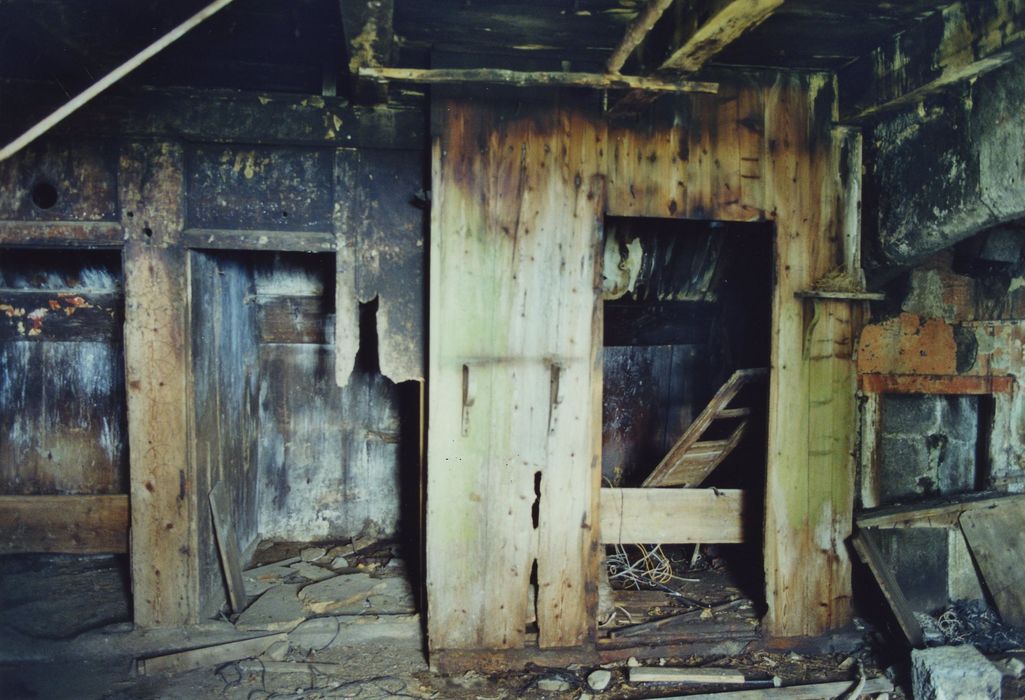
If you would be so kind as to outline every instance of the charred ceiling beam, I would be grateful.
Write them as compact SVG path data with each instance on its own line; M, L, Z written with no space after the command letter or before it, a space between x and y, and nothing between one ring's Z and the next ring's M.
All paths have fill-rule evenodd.
M674 0L650 0L649 4L642 10L628 28L623 38L606 63L606 69L609 73L618 74L632 53L644 40L667 9L673 4Z
M360 69L385 66L390 63L394 32L393 22L394 12L394 0L339 0L343 27L349 57L348 68L353 80L353 96L358 103L370 104L387 101L387 86L381 83L360 78Z
M964 1L946 6L932 13L872 52L843 69L839 75L841 121L857 122L889 110L913 103L952 84L972 79L1011 60L1025 50L1025 0L997 0L990 2Z
M699 93L717 93L718 83L670 78L615 75L596 73L546 71L516 71L504 69L418 69L361 67L358 73L360 77L386 81L432 84L473 85L477 84L500 85L514 87L574 87L596 89L630 89L642 92Z
M672 39L665 57L653 74L653 78L670 79L674 76L695 74L724 49L746 33L766 20L782 5L784 0L713 0L709 2L684 5L678 3ZM653 101L654 95L632 90L611 109L614 114L624 114L633 113L645 107Z

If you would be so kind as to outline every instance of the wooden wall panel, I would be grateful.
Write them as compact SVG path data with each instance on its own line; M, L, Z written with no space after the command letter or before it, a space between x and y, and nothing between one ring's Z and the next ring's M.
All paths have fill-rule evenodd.
M539 644L544 647L580 645L593 634L595 602L588 583L595 580L597 561L595 510L600 462L597 452L595 365L600 364L593 335L598 282L596 277L604 187L599 161L602 142L582 113L550 103L518 112L513 105L478 105L453 99L437 105L434 127L431 274L430 417L427 522L429 632L431 649L514 648L523 644L531 566L537 560ZM535 530L531 515L536 501L538 525Z
M187 255L179 243L183 222L184 181L182 148L168 141L125 145L121 153L119 179L122 220L127 239L124 248L125 302L125 344L132 514L132 570L135 623L147 627L177 626L198 621L199 578L197 572L197 486L189 447L188 408L191 399L190 386Z
M850 348L853 318L843 304L803 302L796 295L835 270L846 271L844 184L840 175L842 134L831 130L836 101L833 81L823 74L743 76L719 95L663 99L641 124L575 120L572 133L599 147L595 173L608 172L607 215L775 222L775 245L765 552L767 628L775 636L816 635L849 620L850 566L843 541L851 529L853 463L846 442L854 431ZM557 323L575 308L549 279L528 235L539 221L580 221L565 214L566 189L546 158L544 139L534 140L556 112L501 119L498 103L472 110L449 101L436 111L433 184L431 296L431 423L428 486L428 582L432 647L512 647L520 643L524 567L531 561L521 505L531 499L530 469L541 473L543 510L549 474L567 465L540 441L547 398L531 385L542 378L527 358L550 349L547 332L572 340L572 332ZM563 481L564 514L572 511L585 481ZM460 556L475 566L436 573ZM532 337L531 352L516 354L516 342ZM577 274L570 266L559 273L563 283ZM543 597L539 597L539 623L544 640ZM535 302L517 318L517 303ZM534 325L529 337L523 318Z
M349 380L359 347L359 304L378 299L377 321L379 362L382 374L397 383L424 380L425 287L424 212L424 183L425 155L422 151L337 149L335 161L335 223L337 238L337 259L336 306L338 319L335 342L338 350L337 381L343 387Z

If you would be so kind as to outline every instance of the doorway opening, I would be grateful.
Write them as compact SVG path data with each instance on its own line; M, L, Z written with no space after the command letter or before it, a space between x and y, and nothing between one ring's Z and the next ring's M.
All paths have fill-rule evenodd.
M736 504L725 516L743 520L737 532L716 542L687 530L683 513L666 512L666 520L679 520L668 541L626 542L602 531L606 546L599 610L599 631L604 644L634 644L648 635L673 641L751 637L764 607L761 530L766 462L768 376L772 301L773 229L772 224L642 218L606 217L603 264L604 344L602 451L602 486L643 498L647 495L630 489L699 490L715 502ZM658 518L655 512L630 515L637 520ZM637 521L631 530L644 532L647 526Z

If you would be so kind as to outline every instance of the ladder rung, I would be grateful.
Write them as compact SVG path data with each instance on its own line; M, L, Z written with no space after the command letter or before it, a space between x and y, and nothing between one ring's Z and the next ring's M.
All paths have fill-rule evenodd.
M746 407L740 407L736 408L727 408L719 410L716 414L715 418L736 418L749 416L751 413L751 409Z

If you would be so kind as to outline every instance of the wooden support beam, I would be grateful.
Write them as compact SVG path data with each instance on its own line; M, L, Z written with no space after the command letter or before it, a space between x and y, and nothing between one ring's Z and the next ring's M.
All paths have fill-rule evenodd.
M38 138L104 91L152 58L211 16L230 4L234 0L215 0L209 4L110 72L70 101L66 103L0 150L0 161L7 159Z
M713 3L712 11L706 20L682 32L682 40L654 72L650 79L661 78L668 80L675 75L696 73L725 48L744 34L763 22L783 4L783 0L719 0ZM657 95L634 90L625 96L610 109L610 113L620 116L640 111L652 102Z
M602 488L600 494L600 512L601 542L608 544L646 544L739 543L745 541L745 496L743 490L693 489L608 488Z
M180 145L164 142L125 144L120 157L119 194L125 238L124 259L125 315L124 346L126 370L132 512L132 571L135 624L146 627L180 626L198 621L199 598L197 514L194 467L190 459L188 421L190 364L188 316L187 253L180 243L184 212L183 150Z
M1025 0L1004 0L988 3L965 0L948 5L925 17L908 30L898 34L877 49L846 67L839 73L840 101L840 119L846 122L858 122L915 102L950 85L972 79L1012 60L1025 49Z
M867 679L862 685L859 681L840 681L761 689L730 691L705 694L693 694L673 696L662 696L662 700L820 700L824 698L843 698L851 700L864 696L879 695L892 692L895 686L885 677Z
M384 66L390 62L394 33L393 24L394 0L339 0L349 60L348 65L350 73L356 78L353 95L357 102L371 104L387 101L387 90L385 85L360 78L360 68Z
M0 496L0 554L23 553L56 553L77 554L124 553L128 551L129 504L127 495L85 495L63 496L34 495L30 496Z
M644 92L693 93L717 93L718 83L667 78L572 72L527 72L502 69L419 69L360 67L359 76L387 81L434 84L454 84L473 85L486 84L516 87L573 87L593 89L632 89Z
M719 5L715 13L695 30L660 66L659 71L666 71L684 73L696 73L720 52L743 35L766 20L783 4L783 0L728 0Z
M990 508L997 504L1018 502L1025 503L1025 495L1017 494L999 494L990 492L983 494L970 494L941 502L927 502L904 505L882 507L863 512L856 519L859 528L910 528L914 527L937 528L957 528L959 516L969 511Z
M673 4L674 0L651 0L641 11L628 28L622 40L609 58L606 64L607 73L618 74L629 57L651 31L655 24L669 7Z

